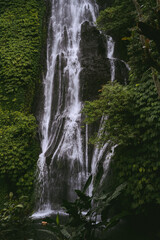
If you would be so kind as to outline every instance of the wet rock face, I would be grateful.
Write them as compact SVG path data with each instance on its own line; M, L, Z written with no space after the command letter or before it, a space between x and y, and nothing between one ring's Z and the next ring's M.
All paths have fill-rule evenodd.
M82 92L80 94L82 102L83 101L90 100L92 100L96 99L99 93L98 91L102 88L103 85L107 83L110 79L110 63L108 59L103 57L99 57L101 56L97 57L89 57L82 60L81 65L83 69L82 70L80 74L81 87L80 91Z
M125 63L122 61L118 59L115 59L115 80L119 82L119 83L123 85L123 84L127 84L128 78L129 70Z
M95 26L91 25L87 21L82 24L81 29L80 55L80 61L82 69L80 73L80 91L81 101L92 100L96 99L99 93L98 92L102 87L105 84L111 80L111 76L110 69L111 68L110 61L107 57L107 44L106 37L97 30ZM128 76L128 71L124 62L120 61L119 59L115 59L115 79L122 84L126 83Z
M96 2L98 3L99 7L100 10L104 10L105 8L110 7L113 5L114 1L115 0L106 0L108 1L104 0L97 0Z
M81 38L80 47L80 51L82 58L89 56L94 56L94 57L98 56L102 56L105 57L106 55L106 40L104 36L100 34L100 33L96 28L95 26L91 25L90 24L88 21L86 21L82 24L81 29Z
M82 24L81 31L80 53L80 60L82 69L80 75L80 83L81 87L80 92L81 99L82 101L91 100L95 99L98 94L98 90L101 89L102 85L106 84L108 80L109 82L110 76L110 63L108 59L106 57L106 40L104 36L100 34L100 33L95 27L95 26L90 25L89 22L85 22Z

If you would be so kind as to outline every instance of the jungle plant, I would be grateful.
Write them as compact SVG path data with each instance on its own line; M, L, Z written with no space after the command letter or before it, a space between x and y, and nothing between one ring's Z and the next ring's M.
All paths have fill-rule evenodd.
M64 206L65 210L69 215L69 219L65 225L60 225L59 214L57 216L55 224L48 225L43 229L41 229L38 231L48 233L52 239L61 240L83 240L81 239L88 240L96 240L101 239L103 232L107 230L117 224L119 220L129 214L125 211L121 211L115 215L109 218L109 209L114 205L121 193L126 187L126 182L120 185L111 193L104 193L99 194L95 192L90 196L86 193L88 188L92 181L92 176L90 176L87 181L82 191L76 189L75 191L77 195L77 199L73 202L64 202Z
M4 240L8 240L15 239L20 240L25 239L25 238L30 230L31 233L30 222L29 216L30 210L30 209L27 196L22 196L18 199L14 196L12 192L10 192L6 199L4 200L6 200L3 206L0 210L0 239ZM30 229L29 231L28 232L28 228Z
M45 34L44 20L45 12L45 1L41 0L8 0L0 1L0 75L0 156L0 178L4 180L5 184L8 185L9 191L19 193L19 196L23 194L23 190L28 195L32 193L33 189L34 173L39 151L39 144L37 136L36 138L37 130L36 118L33 115L33 105L35 98L35 89L37 89L41 79L41 67L42 47Z
M5 179L9 185L9 191L17 191L21 195L23 195L22 190L27 194L32 193L32 188L34 181L34 166L36 165L36 161L38 157L39 146L36 137L37 126L36 124L35 117L31 114L26 115L17 111L4 111L0 108L1 119L0 120L0 170L1 178Z
M132 81L129 86L122 86L117 83L109 84L103 87L100 98L92 102L86 102L86 106L83 108L86 115L86 120L88 123L92 123L103 116L105 114L107 117L100 135L92 139L93 144L94 142L104 143L109 140L113 145L118 144L113 157L113 161L111 161L111 169L113 172L115 182L124 183L126 180L128 184L125 193L126 199L128 199L128 208L134 209L134 212L147 212L150 206L156 206L159 202L160 197L159 192L160 180L159 176L160 164L159 158L160 154L159 142L160 136L160 119L159 121L160 104L152 78L152 72L149 70L143 74L141 82L136 84ZM134 76L130 76L131 79Z

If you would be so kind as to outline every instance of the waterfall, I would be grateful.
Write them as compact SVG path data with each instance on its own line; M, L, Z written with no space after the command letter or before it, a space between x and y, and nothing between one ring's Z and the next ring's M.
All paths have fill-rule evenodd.
M107 56L110 61L111 71L111 81L112 83L115 79L115 58L113 57L114 55L115 42L114 42L112 37L111 36L107 36Z
M85 21L89 21L92 25L96 20L97 5L94 0L52 0L52 8L51 17L49 22L47 46L47 70L46 75L43 80L44 90L44 109L40 124L41 140L41 147L42 151L39 157L38 164L38 190L39 198L37 201L37 211L46 212L59 207L59 205L63 199L72 200L75 198L74 189L80 189L88 176L88 164L87 143L86 146L86 154L83 153L83 143L81 131L81 104L79 93L79 74L81 70L79 59L79 51L81 24Z
M82 70L80 59L82 56L80 52L81 40L81 28L83 23L88 21L90 26L94 26L98 10L95 0L52 0L51 16L49 22L48 28L47 51L47 67L46 74L43 80L44 100L43 110L40 123L41 153L38 160L37 175L37 192L38 198L36 202L36 213L31 216L36 217L41 217L54 213L58 211L62 214L60 207L63 200L73 201L76 197L74 189L82 189L90 173L96 174L97 163L103 160L103 167L106 172L111 158L114 152L114 146L111 150L108 142L101 149L95 146L93 152L88 145L88 140L90 136L90 129L88 125L82 128L82 116L81 111L83 104L80 94L80 74ZM96 54L102 53L102 59L106 58L110 60L110 64L109 68L111 73L111 81L115 80L114 44L112 38L108 36L107 41L106 57L104 51L95 51ZM99 135L105 120L105 116L101 121L99 128ZM93 183L89 192L93 191ZM91 56L91 63L92 65L94 60ZM103 43L101 38L101 45ZM93 55L90 51L92 57Z

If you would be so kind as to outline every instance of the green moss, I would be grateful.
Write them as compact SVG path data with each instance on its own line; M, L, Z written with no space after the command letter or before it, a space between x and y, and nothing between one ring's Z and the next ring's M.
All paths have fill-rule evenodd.
M31 189L33 185L33 181L34 177L33 176L35 168L34 167L37 160L37 153L39 152L39 148L38 143L36 139L36 131L37 127L36 122L34 116L30 114L26 115L17 111L4 111L0 110L1 119L0 120L0 174L2 178L7 177L8 181L12 186L16 186L20 187L22 192L22 185L23 187L23 191L27 191Z
M11 1L9 6L0 16L0 70L0 98L1 104L4 108L9 109L13 109L23 111L30 111L31 105L33 100L36 83L40 81L40 56L42 44L42 16L44 12L43 7L43 1L32 0L28 1L20 1Z
M2 207L5 202L8 190L8 187L6 182L5 179L4 180L1 176L0 183L0 209Z
M2 1L0 0L0 80L0 113L1 117L0 122L0 176L7 181L10 190L22 194L31 193L33 189L34 175L36 163L40 149L36 134L37 136L37 127L36 120L31 111L35 95L35 91L41 80L41 74L42 70L41 63L42 48L46 32L45 31L44 21L45 11L45 0L8 0Z

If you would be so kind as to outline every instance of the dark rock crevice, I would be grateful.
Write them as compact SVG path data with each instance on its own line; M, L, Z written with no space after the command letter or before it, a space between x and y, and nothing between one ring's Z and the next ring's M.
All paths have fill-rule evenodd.
M110 69L111 69L110 59L107 58L107 43L106 38L103 34L98 31L96 27L90 24L87 21L82 24L81 29L80 55L79 57L82 69L80 73L80 95L82 101L90 100L94 100L98 96L98 92L102 87L105 84L111 80L111 73ZM128 70L125 63L119 59L115 59L115 79L124 85L128 77Z

